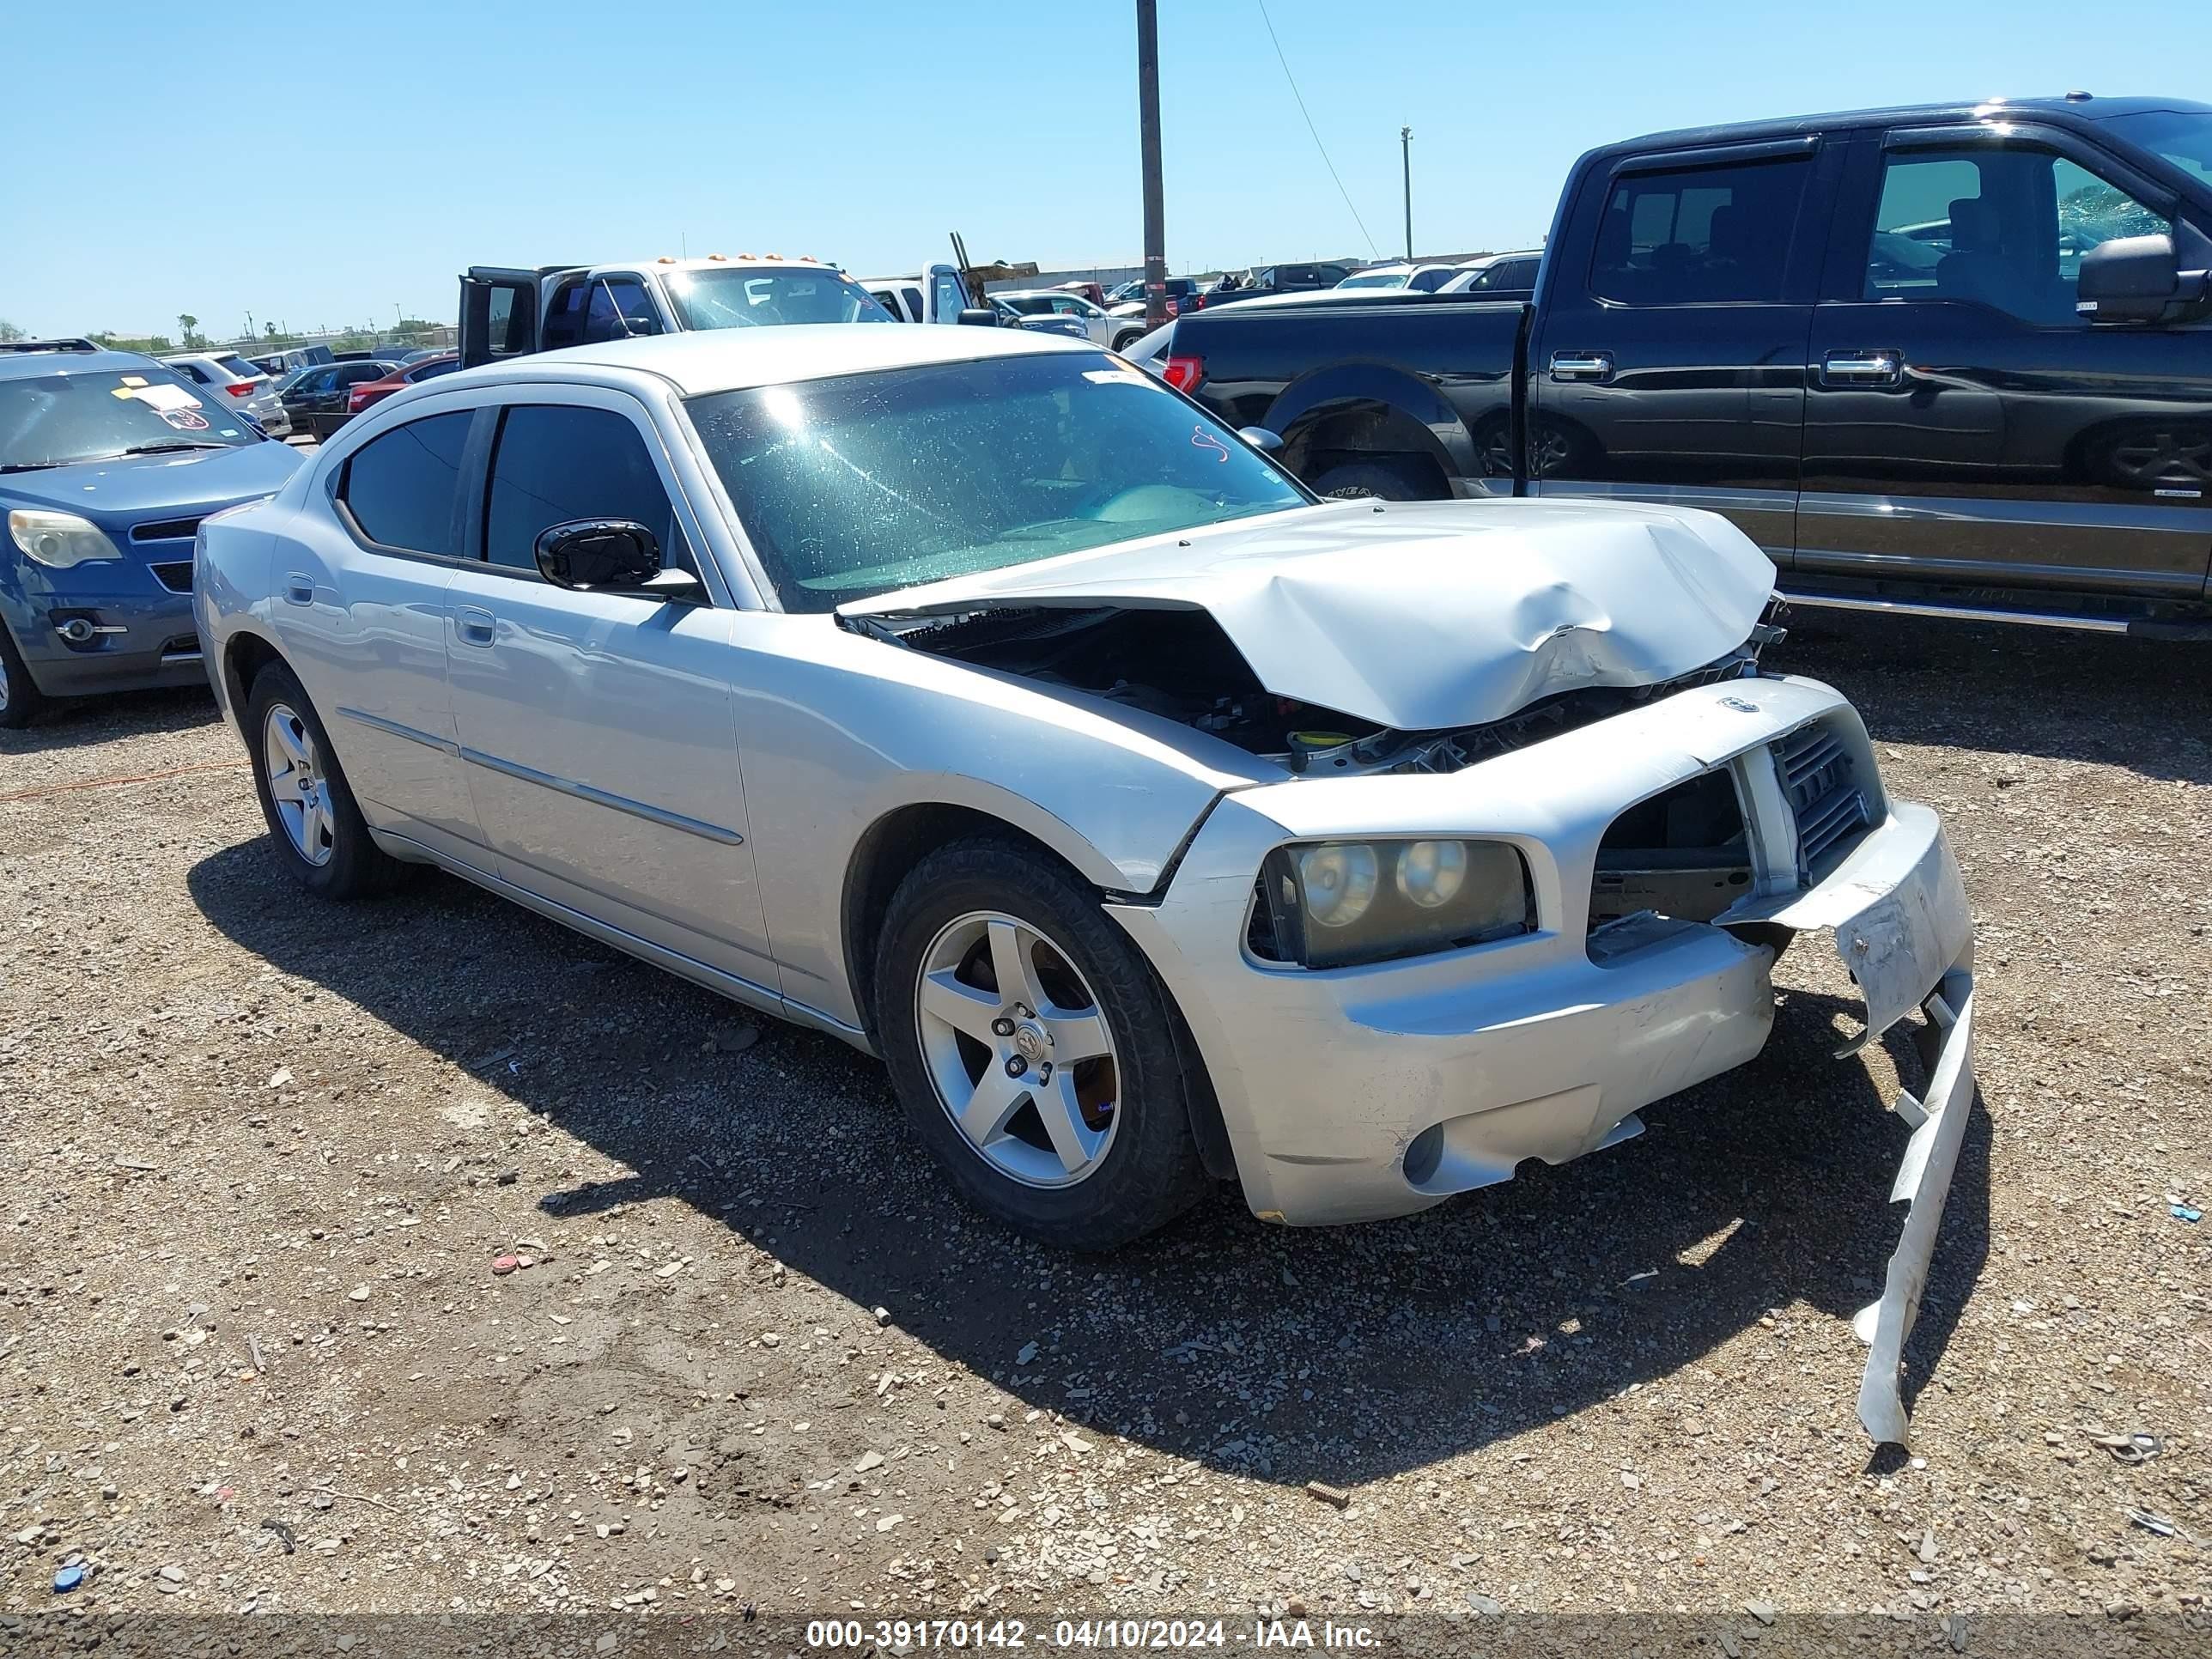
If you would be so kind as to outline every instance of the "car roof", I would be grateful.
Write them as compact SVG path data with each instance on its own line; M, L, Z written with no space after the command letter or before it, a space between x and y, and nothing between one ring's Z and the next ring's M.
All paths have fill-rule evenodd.
M2087 125L2124 115L2155 111L2212 112L2212 106L2191 100L2166 97L2095 97L2085 93L2027 98L2002 98L1801 115L1657 132L1608 144L1589 153L1594 159L1622 152L1794 137L1814 133L1909 123L1986 120L2008 112L2031 115L2063 125Z
M688 331L574 346L460 372L436 384L456 388L470 380L554 378L563 365L637 370L659 375L687 396L902 368L1058 351L1096 353L1097 346L1067 337L1006 328L946 325L921 327L880 323L786 325Z
M165 366L143 354L104 349L88 351L72 349L0 351L0 380L40 378L58 373L135 371Z

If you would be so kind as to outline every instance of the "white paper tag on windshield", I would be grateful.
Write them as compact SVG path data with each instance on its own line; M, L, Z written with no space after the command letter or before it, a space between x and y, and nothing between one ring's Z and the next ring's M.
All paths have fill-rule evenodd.
M1145 386L1152 384L1142 372L1135 369L1086 370L1083 375L1086 380L1097 385L1121 384Z
M198 409L201 402L179 385L165 383L153 383L133 388L132 396L158 411L181 409Z

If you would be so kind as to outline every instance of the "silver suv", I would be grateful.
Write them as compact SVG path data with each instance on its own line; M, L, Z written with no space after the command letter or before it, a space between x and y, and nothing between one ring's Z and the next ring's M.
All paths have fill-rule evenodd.
M160 359L179 374L222 397L223 400L244 410L270 437L288 438L293 430L290 418L276 392L276 383L249 361L232 351L174 354Z

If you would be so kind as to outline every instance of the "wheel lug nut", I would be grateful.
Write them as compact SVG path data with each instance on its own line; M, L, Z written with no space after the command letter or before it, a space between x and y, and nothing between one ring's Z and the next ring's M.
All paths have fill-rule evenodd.
M1018 1054L1008 1057L1005 1063L1006 1073L1011 1078L1019 1079L1028 1071L1028 1063L1024 1057Z
M995 1035L1002 1038L1012 1036L1015 1030L1014 1021L1008 1018L1001 1017L994 1020L991 1028Z
M1048 1083L1052 1076L1054 1068L1050 1061L1042 1061L1040 1066L1038 1078L1040 1083Z

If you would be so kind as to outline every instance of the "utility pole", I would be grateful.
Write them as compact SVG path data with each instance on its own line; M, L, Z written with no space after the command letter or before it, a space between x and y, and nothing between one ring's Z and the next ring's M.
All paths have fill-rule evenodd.
M1139 92L1139 95L1146 317L1148 331L1167 322L1162 163L1158 85L1158 0L1136 0Z
M1413 258L1413 248L1410 176L1410 125L1401 126L1401 154L1403 168L1406 259L1410 264Z

